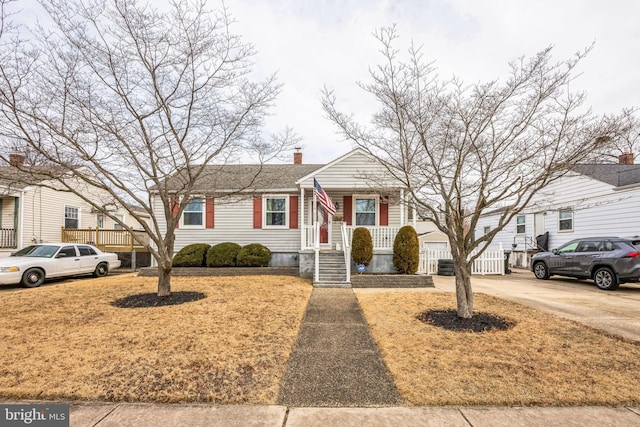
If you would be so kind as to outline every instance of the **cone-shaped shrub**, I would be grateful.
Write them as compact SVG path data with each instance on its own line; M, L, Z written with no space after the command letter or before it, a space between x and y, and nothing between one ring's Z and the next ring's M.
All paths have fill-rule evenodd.
M236 257L241 248L241 246L235 243L229 242L224 242L215 245L208 249L206 256L206 267L232 267L236 265Z
M236 257L236 265L239 266L264 267L268 266L271 256L271 251L266 247L260 244L250 244L241 248Z
M404 226L399 231L394 240L393 255L393 264L396 270L402 274L415 274L418 269L419 263L419 242L417 234L415 230L412 226Z
M197 244L192 244L184 247L175 255L172 261L172 267L205 267L205 262L206 254L211 245L199 243Z
M352 238L352 258L356 264L361 264L368 265L373 256L373 244L371 235L368 229L363 227L359 227L354 230Z

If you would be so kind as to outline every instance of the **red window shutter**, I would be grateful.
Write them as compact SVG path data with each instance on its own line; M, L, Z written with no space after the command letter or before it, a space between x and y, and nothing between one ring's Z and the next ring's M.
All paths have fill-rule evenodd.
M258 229L262 228L262 197L260 196L255 196L253 202L253 227L254 229Z
M215 224L214 203L214 198L210 197L206 197L206 207L205 205L206 212L206 228L214 228Z
M346 225L352 225L352 196L344 196L343 199L343 219L346 223Z
M382 226L387 226L389 225L388 221L389 209L389 200L388 196L382 196L380 199L380 216L379 225Z
M177 196L171 196L170 199L170 206L172 214L172 215L176 220L175 229L179 228L179 224L180 220L178 216L179 208L179 200Z
M289 196L289 229L298 229L298 204L299 196Z

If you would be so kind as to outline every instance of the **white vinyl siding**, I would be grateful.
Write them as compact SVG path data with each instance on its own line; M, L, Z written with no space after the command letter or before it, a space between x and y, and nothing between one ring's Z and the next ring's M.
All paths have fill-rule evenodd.
M300 229L279 228L271 228L253 229L253 199L249 197L239 197L232 199L217 198L215 205L215 228L177 228L174 253L178 252L182 247L195 243L206 243L212 245L224 242L233 242L242 246L252 243L259 243L264 245L273 252L298 252L300 248ZM166 229L166 222L160 214L157 219L163 234ZM162 212L162 207L157 196L154 200L154 212ZM263 219L265 212L263 208ZM299 217L299 224L302 223Z
M551 184L542 192L537 195L528 208L528 212L544 212L544 230L550 233L549 249L556 248L573 239L597 236L630 236L637 235L640 228L640 186L623 190L616 190L611 185L582 176L566 176ZM502 243L504 247L510 247L514 241L516 224L515 219L494 237L493 244ZM573 230L560 231L559 211L572 211L571 225ZM498 223L498 215L488 215L481 218L475 230L481 230L485 226L495 227ZM527 223L532 224L534 214L527 214ZM528 236L534 239L532 227L529 227ZM520 245L515 249L519 250L524 248Z

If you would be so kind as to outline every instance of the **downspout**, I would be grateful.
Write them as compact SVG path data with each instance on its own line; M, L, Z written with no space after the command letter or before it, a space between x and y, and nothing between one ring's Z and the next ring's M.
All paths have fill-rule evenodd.
M22 249L24 238L24 208L25 202L24 204L25 191L20 189L19 208L19 219L18 223L19 225L18 240L17 245L17 249Z

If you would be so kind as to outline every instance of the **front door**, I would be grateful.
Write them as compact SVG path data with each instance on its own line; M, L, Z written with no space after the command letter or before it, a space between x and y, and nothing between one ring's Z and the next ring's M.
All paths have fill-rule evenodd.
M310 200L310 209L308 211L312 213L311 223L314 224L319 221L320 225L320 244L326 246L331 244L331 235L330 231L332 222L330 217L326 211L318 203L314 213L313 206L313 202L314 201Z
M329 222L329 216L327 212L319 205L317 207L317 218L320 223L320 244L325 245L330 244Z

